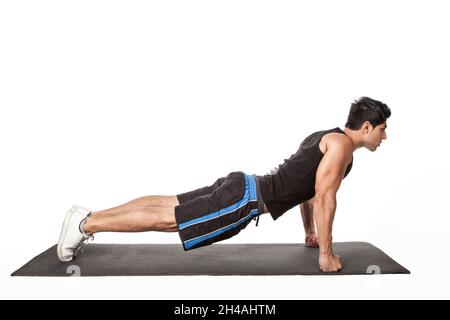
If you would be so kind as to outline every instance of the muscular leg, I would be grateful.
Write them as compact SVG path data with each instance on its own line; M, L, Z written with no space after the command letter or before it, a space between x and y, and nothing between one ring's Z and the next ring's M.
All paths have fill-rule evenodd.
M176 196L145 196L133 200L122 205L105 210L93 212L86 220L84 227L84 231L89 234L101 232L131 232L154 231L174 232L178 231L177 225L175 219L174 207L179 204Z
M148 195L150 196L145 196L135 199L117 207L113 208L114 209L122 209L126 207L149 206L163 207L167 206L170 207L174 207L178 205L179 203L177 197L174 195Z

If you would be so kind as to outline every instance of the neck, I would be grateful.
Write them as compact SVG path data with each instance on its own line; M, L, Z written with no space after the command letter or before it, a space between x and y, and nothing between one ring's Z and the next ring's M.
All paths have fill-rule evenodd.
M362 147L363 146L363 142L360 136L357 131L353 130L350 129L345 127L344 130L343 130L346 135L351 139L353 147L353 151Z

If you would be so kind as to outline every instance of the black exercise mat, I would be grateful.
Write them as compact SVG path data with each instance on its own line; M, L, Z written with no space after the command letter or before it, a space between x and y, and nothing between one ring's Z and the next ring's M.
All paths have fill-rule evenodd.
M306 248L302 243L292 244L215 244L195 249L185 252L180 244L88 244L76 259L67 263L63 263L58 260L56 252L56 245L37 256L12 274L12 276L140 276L185 275L317 275L334 274L345 275L366 274L411 273L393 260L382 251L371 244L366 242L338 242L333 244L334 253L341 256L344 265L339 273L324 273L319 270L318 263L318 249Z

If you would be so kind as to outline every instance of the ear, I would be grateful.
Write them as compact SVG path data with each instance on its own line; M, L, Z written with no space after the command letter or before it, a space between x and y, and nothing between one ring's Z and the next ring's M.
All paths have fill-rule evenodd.
M366 121L362 124L361 129L362 133L366 134L372 131L373 130L373 126L371 125L369 121Z

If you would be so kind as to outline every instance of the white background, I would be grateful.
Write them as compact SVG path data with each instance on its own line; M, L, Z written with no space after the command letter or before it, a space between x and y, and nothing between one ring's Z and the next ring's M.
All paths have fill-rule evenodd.
M0 49L1 233L0 298L211 299L448 298L449 259L448 244L449 207L447 192L449 156L447 152L450 60L448 4L442 1L91 1L3 1L0 5ZM339 191L334 233L335 241L369 241L413 272L409 275L355 276L197 277L11 278L10 274L36 255L56 243L65 212L75 203L96 210L109 208L144 195L179 193L207 185L231 171L241 170L251 174L265 174L296 151L301 140L313 131L344 126L351 101L364 95L381 100L392 108L392 116L388 121L387 140L373 153L365 149L354 152L354 167ZM268 214L263 216L258 227L252 223L237 236L223 243L284 242L304 242L299 208L294 208L274 223ZM98 234L95 241L125 243L180 243L177 233Z

